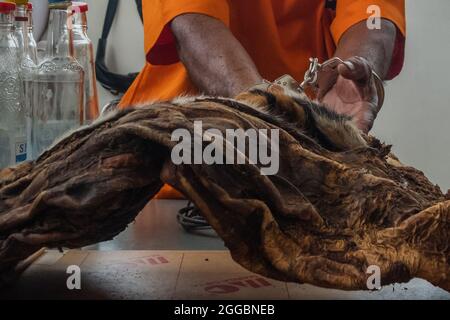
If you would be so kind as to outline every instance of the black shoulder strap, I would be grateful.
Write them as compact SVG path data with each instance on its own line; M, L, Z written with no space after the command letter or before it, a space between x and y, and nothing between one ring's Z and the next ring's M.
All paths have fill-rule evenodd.
M138 73L131 73L127 75L123 75L111 72L106 65L105 60L107 41L117 10L119 0L109 0L106 12L102 35L98 42L96 58L96 72L97 80L108 90L114 94L117 94L126 92L136 77ZM142 21L142 0L135 0L141 19Z
M326 8L329 9L336 10L336 8L337 0L326 0Z
M135 0L135 1L137 8L138 12L142 22L143 22L143 17L142 4L142 0Z

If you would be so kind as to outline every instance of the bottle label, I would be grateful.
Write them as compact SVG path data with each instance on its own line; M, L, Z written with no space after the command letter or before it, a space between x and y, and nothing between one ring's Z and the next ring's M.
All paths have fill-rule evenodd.
M27 160L27 143L24 141L17 141L15 145L15 163L19 163L23 162Z

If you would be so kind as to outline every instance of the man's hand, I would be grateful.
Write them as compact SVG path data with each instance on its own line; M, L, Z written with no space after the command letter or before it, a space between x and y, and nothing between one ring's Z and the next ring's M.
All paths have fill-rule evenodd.
M379 109L378 105L379 99L372 70L367 60L361 57L352 57L336 67L335 72L329 72L322 75L319 84L318 100L337 113L351 116L358 127L365 133L369 132L378 113Z
M338 45L335 55L346 62L338 66L336 72L329 72L319 75L319 86L318 99L332 110L352 117L359 128L366 133L371 129L378 112L378 96L372 72L373 69L382 79L386 78L391 64L397 32L395 25L390 20L382 19L381 30L369 30L365 21L358 23L345 32Z

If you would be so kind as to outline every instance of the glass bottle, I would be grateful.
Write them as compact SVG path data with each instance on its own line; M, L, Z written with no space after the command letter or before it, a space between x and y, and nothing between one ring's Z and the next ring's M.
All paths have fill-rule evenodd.
M25 110L23 102L22 86L20 72L20 50L16 39L14 35L14 13L16 5L10 2L0 2L0 168L10 166L26 160L27 156Z
M31 57L36 64L38 63L37 46L36 40L35 40L33 32L33 26L34 28L33 21L33 15L32 17L33 10L33 6L31 2L28 2L27 7L28 24L27 25L28 34L27 38L28 42L28 46Z
M32 40L29 39L29 19L28 0L13 0L16 4L15 17L15 30L14 34L17 41L20 52L20 64L23 94L23 105L25 108L26 117L27 149L30 149L31 145L31 104L33 97L33 89L32 82L34 73L36 68L37 58L36 46L35 45L34 38L31 34ZM28 151L28 160L32 154Z
M29 21L28 4L28 0L13 0L16 4L15 17L15 36L18 42L19 47L21 51L23 59L28 59L35 64L37 63L37 54L36 49L35 51L36 46L30 45L29 34Z
M73 49L71 23L71 14L72 10L70 1L61 1L49 0L50 13L49 17L48 32L46 56L37 69L33 82L33 92L34 96L32 110L32 121L31 136L32 158L35 159L58 138L68 131L83 125L84 105L83 100L84 72L82 67L73 56Z
M87 34L88 25L87 20L88 4L83 2L73 2L73 33L74 55L85 71L84 96L84 100L85 104L84 109L84 123L86 124L90 123L99 116L99 107L95 68L94 52L93 45Z

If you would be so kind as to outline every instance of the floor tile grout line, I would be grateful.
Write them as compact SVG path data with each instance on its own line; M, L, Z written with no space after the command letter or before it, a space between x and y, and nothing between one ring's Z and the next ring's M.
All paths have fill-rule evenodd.
M288 299L289 300L291 300L289 289L288 284L287 282L284 282L284 284L286 288Z
M171 298L171 300L174 300L175 295L177 288L179 279L181 272L182 265L184 260L185 253L182 253L182 255L180 263L179 268L176 279L175 284Z
M92 252L87 252L87 253L80 263L79 266L81 268L83 264L91 253ZM83 252L82 250L78 250L78 251Z

